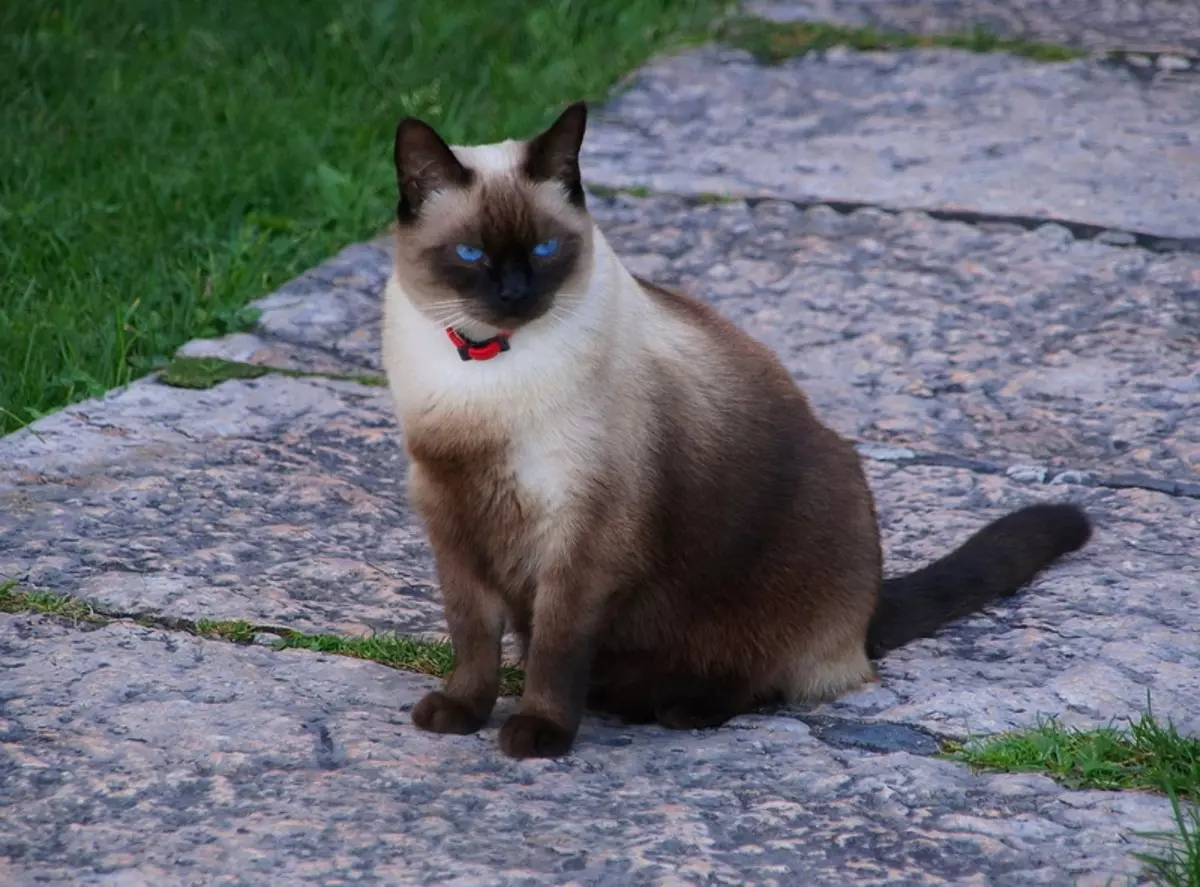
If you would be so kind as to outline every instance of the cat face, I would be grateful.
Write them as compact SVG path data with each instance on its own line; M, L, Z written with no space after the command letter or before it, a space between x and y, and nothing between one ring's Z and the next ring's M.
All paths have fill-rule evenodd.
M591 227L579 173L578 157L586 122L586 107L579 102L569 107L549 129L530 141L450 148L430 126L411 117L401 121L396 132L395 160L399 190L396 272L416 307L442 326L468 330L514 330L556 311L569 311L571 299L581 297L592 265Z

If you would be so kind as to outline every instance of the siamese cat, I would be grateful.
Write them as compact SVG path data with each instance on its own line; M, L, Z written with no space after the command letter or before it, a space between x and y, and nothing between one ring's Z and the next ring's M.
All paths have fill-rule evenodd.
M511 625L522 645L527 679L518 710L501 725L499 747L510 757L559 756L571 750L585 706L635 722L682 729L713 727L764 704L829 699L875 679L871 660L1017 591L1053 560L1084 545L1092 531L1085 513L1072 505L1039 505L1016 511L983 528L952 554L910 575L885 580L875 506L855 449L815 417L805 397L773 352L699 300L635 277L625 268L588 213L578 162L588 111L577 102L533 140L451 148L429 125L410 117L399 122L393 147L399 190L394 266L385 294L383 356L410 463L409 497L429 532L454 651L454 666L442 690L428 693L411 712L417 727L440 733L471 733L486 724L498 697L502 634Z

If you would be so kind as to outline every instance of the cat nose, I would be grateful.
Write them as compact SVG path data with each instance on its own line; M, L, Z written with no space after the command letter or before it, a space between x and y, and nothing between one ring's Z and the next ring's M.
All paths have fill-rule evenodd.
M532 294L531 282L528 273L523 269L510 266L502 269L497 294L499 301L507 306L515 306L529 299Z

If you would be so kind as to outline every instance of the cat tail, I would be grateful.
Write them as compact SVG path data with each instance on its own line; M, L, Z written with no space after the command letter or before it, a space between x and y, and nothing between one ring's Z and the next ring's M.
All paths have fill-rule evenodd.
M985 526L954 551L931 564L908 575L886 579L868 629L867 650L870 657L875 659L916 639L932 635L943 625L978 611L996 599L1012 595L1056 559L1083 546L1091 536L1091 524L1082 509L1070 504L1040 504L1017 510Z

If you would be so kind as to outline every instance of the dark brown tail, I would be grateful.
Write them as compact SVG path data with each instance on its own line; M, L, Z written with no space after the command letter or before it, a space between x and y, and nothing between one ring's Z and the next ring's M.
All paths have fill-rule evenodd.
M868 631L868 655L875 659L914 640L932 635L945 625L980 610L997 599L1014 594L1057 558L1082 547L1091 536L1091 525L1085 513L1075 505L1040 505L1030 506L1007 515L984 527L953 552L912 574L885 580Z

